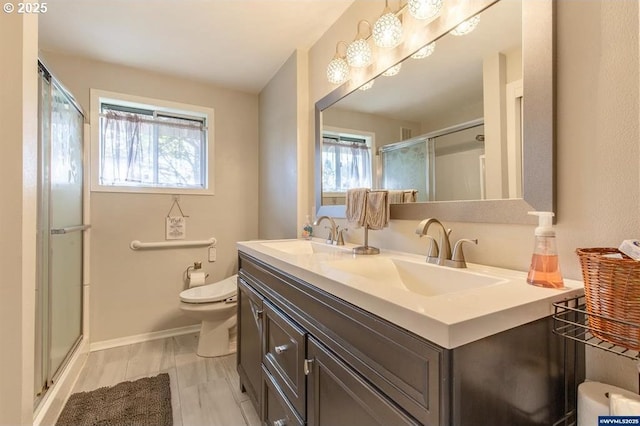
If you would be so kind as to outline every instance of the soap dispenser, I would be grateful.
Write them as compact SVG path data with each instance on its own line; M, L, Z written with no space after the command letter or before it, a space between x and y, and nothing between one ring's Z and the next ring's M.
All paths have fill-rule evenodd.
M547 288L564 288L563 278L560 271L559 262L556 245L555 231L552 226L553 212L530 212L527 214L538 216L539 223L535 230L535 245L527 280L529 284Z
M303 226L302 235L303 239L310 240L312 239L313 229L313 228L310 221L310 216L306 214L306 221Z

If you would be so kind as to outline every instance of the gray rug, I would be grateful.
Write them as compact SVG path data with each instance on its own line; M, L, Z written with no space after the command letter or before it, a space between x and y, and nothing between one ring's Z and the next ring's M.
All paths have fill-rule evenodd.
M170 385L169 376L166 372L154 377L148 377L133 381L123 382L111 387L104 387L88 392L82 392L71 395L57 421L56 426L113 426L117 425L154 426L172 426L172 413Z

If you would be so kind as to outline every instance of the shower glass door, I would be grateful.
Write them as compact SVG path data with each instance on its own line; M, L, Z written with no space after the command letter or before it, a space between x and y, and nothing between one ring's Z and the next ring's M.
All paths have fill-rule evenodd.
M82 333L82 287L83 187L83 161L82 144L83 122L82 116L69 100L64 92L54 84L52 88L51 145L51 155L50 174L51 178L50 207L50 224L51 228L49 270L50 268L51 330L51 372L55 373Z
M83 244L83 122L83 117L66 92L43 70L40 85L41 114L40 161L39 247L38 320L36 364L36 379L42 382L36 384L36 392L42 394L50 385L82 336Z

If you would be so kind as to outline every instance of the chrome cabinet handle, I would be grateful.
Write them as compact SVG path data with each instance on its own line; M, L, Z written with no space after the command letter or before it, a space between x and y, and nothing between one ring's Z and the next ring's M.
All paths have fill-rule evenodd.
M281 419L276 420L273 422L273 426L285 426L287 425L285 417Z
M275 349L276 354L281 354L287 350L288 349L288 345L284 344L286 345L283 345L275 346L274 351Z
M314 360L312 359L305 359L303 363L303 371L305 375L309 375L311 372L312 364Z
M258 310L254 311L254 318L256 322L260 321L261 318L263 313L263 310Z

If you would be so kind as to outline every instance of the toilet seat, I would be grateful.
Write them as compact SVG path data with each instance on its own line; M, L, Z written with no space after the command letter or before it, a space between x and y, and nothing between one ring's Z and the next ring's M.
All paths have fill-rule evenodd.
M180 293L180 301L188 303L209 303L222 301L236 295L237 293L237 274L215 283L192 288L185 290Z

